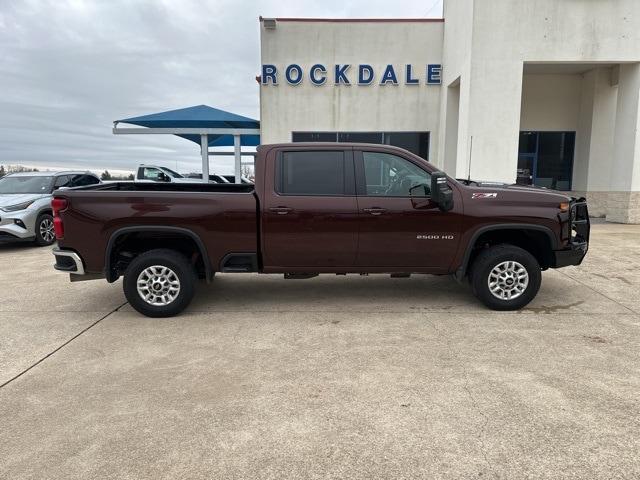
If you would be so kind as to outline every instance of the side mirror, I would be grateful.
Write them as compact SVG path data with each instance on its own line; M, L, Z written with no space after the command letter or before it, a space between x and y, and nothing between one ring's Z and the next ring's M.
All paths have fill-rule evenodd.
M442 172L435 172L431 174L431 197L433 202L437 204L441 211L450 211L453 207L453 192L448 184L446 175Z
M170 177L166 174L164 172L160 172L158 176L158 181L161 182L170 183L171 181L171 177Z

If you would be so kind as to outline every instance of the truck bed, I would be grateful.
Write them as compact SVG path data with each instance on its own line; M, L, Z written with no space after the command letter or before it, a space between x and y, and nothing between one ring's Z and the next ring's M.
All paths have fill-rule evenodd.
M181 229L191 231L201 239L208 254L211 265L216 270L226 255L232 252L258 252L258 224L256 195L252 184L203 184L113 182L92 186L58 190L54 196L67 199L68 207L60 213L64 224L65 236L57 242L61 248L67 247L65 239L72 239L72 244L67 245L83 257L87 273L104 273L105 256L111 240L128 231L138 231L142 237L145 230L156 228L164 231Z

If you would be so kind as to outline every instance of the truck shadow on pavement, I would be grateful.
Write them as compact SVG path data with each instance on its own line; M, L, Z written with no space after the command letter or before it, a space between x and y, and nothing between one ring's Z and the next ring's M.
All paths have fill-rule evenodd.
M391 278L387 275L372 275L365 277L354 275L343 276L325 275L303 280L286 280L278 275L218 275L211 284L200 284L193 302L187 311L224 311L228 312L249 311L307 311L334 312L359 311L391 311L418 312L422 310L450 310L454 308L467 311L486 310L474 297L467 284L459 284L450 276L415 275L410 278Z

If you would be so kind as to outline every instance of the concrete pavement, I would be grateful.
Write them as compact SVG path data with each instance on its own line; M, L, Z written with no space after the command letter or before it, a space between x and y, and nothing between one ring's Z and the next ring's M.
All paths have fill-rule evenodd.
M0 478L367 478L638 478L640 474L640 275L640 226L602 224L593 226L591 250L583 266L544 272L542 289L534 302L522 312L490 312L478 303L467 288L445 277L416 276L406 279L323 276L308 280L285 280L271 276L219 275L211 286L202 285L188 313L173 319L147 319L124 304L120 282L110 285L103 281L71 283L50 268L52 260L47 249L0 246L0 383L26 372L0 389Z

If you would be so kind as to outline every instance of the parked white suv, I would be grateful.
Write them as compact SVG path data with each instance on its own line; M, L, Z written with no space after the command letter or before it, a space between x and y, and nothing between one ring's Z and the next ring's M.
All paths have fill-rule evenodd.
M186 178L182 175L168 168L154 165L139 165L135 178L135 182L141 183L144 182L163 182L186 183L193 183L193 180Z
M54 243L55 238L52 213L50 205L53 191L65 187L85 186L100 183L100 179L92 173L77 171L66 171L64 172L27 172L10 174L0 178L0 239L33 239L37 245L45 246Z
M142 182L146 183L151 182L196 183L202 178L202 174L192 173L193 174L182 175L166 167L151 165L140 165L137 170L135 180L138 184ZM235 177L230 175L209 174L209 181L215 183L235 183ZM252 183L251 181L243 177L241 183Z

